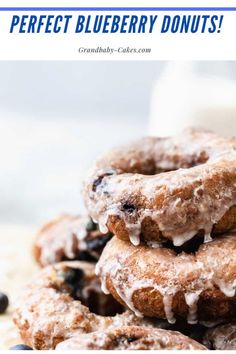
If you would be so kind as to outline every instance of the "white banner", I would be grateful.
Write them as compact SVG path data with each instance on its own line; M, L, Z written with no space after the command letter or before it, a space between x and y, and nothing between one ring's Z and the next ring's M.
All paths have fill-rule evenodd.
M236 48L233 40L236 34L236 1L204 1L178 1L178 7L176 1L155 1L155 5L150 1L146 3L138 1L130 1L128 5L122 1L112 1L112 8L109 1L99 1L99 6L94 2L86 2L86 7L79 2L69 1L65 7L65 2L59 1L32 1L25 1L9 1L2 6L3 1L0 2L0 43L1 47L0 60L106 60L153 60L180 59L212 60L236 59Z

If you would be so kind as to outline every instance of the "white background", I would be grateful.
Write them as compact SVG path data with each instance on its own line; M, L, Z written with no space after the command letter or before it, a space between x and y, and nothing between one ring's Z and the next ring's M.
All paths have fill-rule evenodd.
M205 100L213 103L222 114L224 119L220 131L231 126L226 122L227 114L234 117L236 110L235 104L236 100L235 83L232 90L225 89L225 95L232 97L227 104L221 94L222 83L213 81L214 77L225 79L236 79L236 62L196 62L192 63L197 79L212 78L210 89L205 90L205 81L200 81L194 90L195 81L189 81L188 73L181 73L181 83L178 78L180 70L188 68L187 63L175 63L175 71L171 76L171 81L165 90L161 83L162 77L167 66L167 62L127 61L99 61L95 62L87 61L61 62L41 61L7 61L0 64L0 197L0 223L32 224L38 225L63 212L79 213L84 209L80 192L83 180L88 169L99 155L115 145L128 142L147 134L150 115L154 118L153 125L158 127L155 132L152 128L150 134L158 134L167 125L170 130L177 125L180 129L183 118L187 116L188 125L200 124L199 120L192 122L188 106L195 107L194 97L204 95ZM155 93L155 85L161 85L162 97ZM209 115L209 107L204 107L204 111ZM204 124L205 114L201 123ZM217 115L213 109L214 118ZM211 123L210 116L207 122Z

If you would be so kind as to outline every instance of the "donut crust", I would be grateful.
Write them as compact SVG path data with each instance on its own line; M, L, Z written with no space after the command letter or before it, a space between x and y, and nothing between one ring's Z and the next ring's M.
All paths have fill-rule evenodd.
M99 315L89 310L87 303L89 300L88 294L92 291L97 293L96 302L99 309L104 308L107 312L110 307L115 313L121 310L120 306L116 302L111 296L107 296L102 293L99 280L94 273L94 265L86 262L75 261L73 262L62 262L44 268L24 290L21 297L18 301L13 317L14 322L17 326L24 343L36 349L54 349L57 344L67 339L82 333L88 333L113 327L136 325L154 326L148 320L137 318L130 310L112 317L110 316ZM84 282L80 284L80 289L78 289L84 298L86 304L82 304L81 299L76 299L72 296L71 287L65 282L64 278L71 269L79 272L76 276L76 281L80 282L80 273L83 272ZM69 277L71 278L70 272Z
M204 345L206 345L208 349L221 350L236 350L236 322L233 322L221 325L220 325L214 328L209 329L206 333L203 340Z
M97 161L84 185L84 200L89 213L100 225L100 229L105 232L107 228L119 238L123 240L130 240L134 245L138 245L141 240L151 243L158 243L170 240L178 247L198 234L205 234L207 240L212 235L228 232L236 227L236 139L227 139L210 132L199 129L187 129L177 136L169 138L158 138L148 137L126 146L115 149L104 155Z
M84 335L79 335L59 344L56 348L56 350L165 350L205 350L206 348L199 343L178 332L160 329L130 326L131 327L122 327L108 330L101 332L96 332Z
M176 254L174 250L163 247L155 249L144 245L134 246L127 241L123 241L115 237L107 244L96 267L97 274L101 277L104 290L111 293L116 299L136 313L136 315L161 318L167 318L169 322L174 323L176 319L183 319L193 324L199 321L214 321L227 318L233 318L236 314L236 298L235 294L236 280L236 232L229 235L218 237L211 242L200 245L198 251L189 254L185 253Z
M78 260L94 262L98 260L103 249L106 243L112 236L110 233L104 235L99 231L97 226L88 215L71 215L65 214L47 223L41 228L36 237L33 249L34 257L41 267L42 267L59 262L69 260Z

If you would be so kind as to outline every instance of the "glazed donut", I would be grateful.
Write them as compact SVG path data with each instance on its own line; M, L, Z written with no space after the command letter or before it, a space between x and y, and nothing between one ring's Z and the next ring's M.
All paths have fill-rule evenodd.
M236 350L236 322L232 322L234 323L230 323L218 326L207 331L203 341L206 346L210 349L221 350Z
M180 246L197 234L204 235L207 242L212 235L235 229L236 223L236 138L227 139L199 129L188 129L178 136L169 138L160 138L148 137L140 140L130 145L113 150L97 161L84 187L84 199L89 215L99 223L101 231L107 232L107 228L119 238L125 240L130 239L134 245L138 245L141 239L152 245L169 240L176 246Z
M178 332L170 331L162 329L149 328L133 326L129 327L123 327L82 335L77 336L60 343L56 348L56 350L161 350L165 349L170 350L170 349L185 350L202 350L207 349L202 345Z
M41 266L44 266L58 262L68 260L82 260L94 262L98 260L103 249L106 243L111 237L111 233L103 234L98 230L97 226L88 215L81 216L67 215L63 215L48 223L42 227L37 236L34 247L34 254L36 259Z
M101 277L104 291L111 294L124 305L131 309L138 316L143 316L162 318L166 318L170 323L174 323L176 318L185 319L191 324L200 321L213 321L232 317L236 315L236 233L225 236L221 236L208 243L202 244L196 252L188 254L184 252L177 254L174 249L162 248L151 248L146 245L134 246L129 242L113 237L107 244L96 267L96 274Z
M19 330L21 336L24 343L36 349L53 349L58 343L81 333L87 333L99 330L104 330L114 326L144 325L149 326L153 326L152 322L147 320L138 318L131 312L127 311L121 314L117 314L113 317L109 316L121 311L121 306L110 296L108 297L101 292L99 279L95 276L93 264L84 262L75 261L73 262L62 262L44 268L33 281L25 289L14 313L13 319Z

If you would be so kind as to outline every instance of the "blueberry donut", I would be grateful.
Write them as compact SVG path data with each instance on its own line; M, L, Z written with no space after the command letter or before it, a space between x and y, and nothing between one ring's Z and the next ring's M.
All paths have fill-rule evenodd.
M53 349L60 342L82 333L88 333L113 327L135 325L142 325L153 326L152 322L144 319L137 318L133 313L129 311L119 314L124 309L110 296L104 295L101 290L99 279L95 276L93 264L84 262L75 261L73 262L62 262L44 268L26 288L23 292L13 315L14 322L18 328L21 336L24 343L35 349Z
M206 348L199 343L178 332L160 329L132 326L127 327L123 326L118 328L109 329L105 331L99 331L87 334L75 336L57 345L56 350L165 350L205 350Z
M106 154L97 161L84 185L84 199L89 215L99 223L101 231L105 232L109 230L122 240L130 240L134 245L138 245L141 239L152 246L169 240L176 246L180 246L196 235L205 236L205 241L209 241L211 236L231 230L236 227L236 138L227 139L210 132L199 129L187 129L177 136L168 138L147 137L126 146L115 149Z
M232 233L226 236L217 237L211 242L199 245L194 251L188 253L178 250L164 247L155 249L143 244L136 247L129 242L113 237L108 243L104 249L100 259L96 266L96 273L101 279L105 293L111 293L115 299L130 309L138 316L146 316L166 319L172 324L178 319L182 319L192 324L202 321L214 321L222 319L230 319L236 316L236 233Z
M63 215L48 223L42 227L37 236L34 246L34 254L36 259L41 266L44 266L58 262L68 260L82 260L94 262L98 260L104 246L111 237L111 233L103 234L98 230L97 224L94 223L90 217L86 215L82 216L67 215Z

